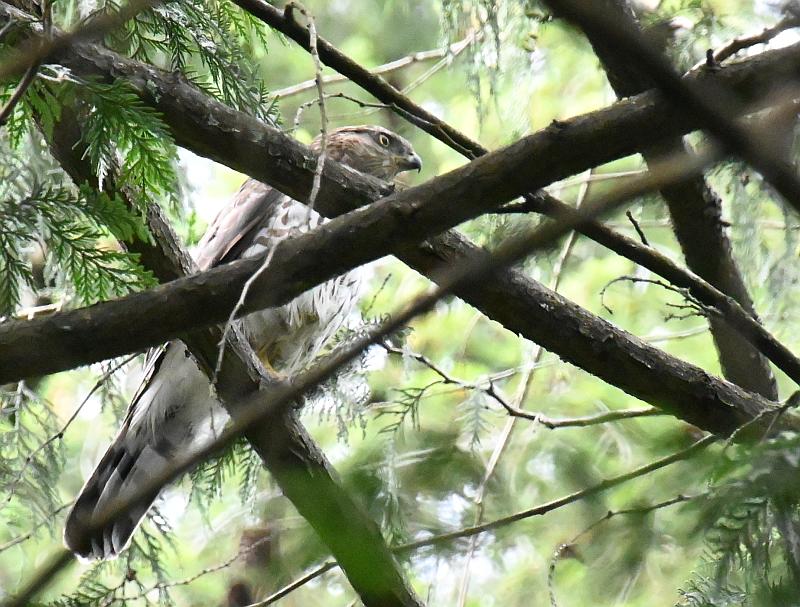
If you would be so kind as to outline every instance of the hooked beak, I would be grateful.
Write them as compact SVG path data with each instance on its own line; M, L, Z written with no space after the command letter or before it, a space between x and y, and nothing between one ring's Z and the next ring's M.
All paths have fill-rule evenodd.
M422 167L422 162L419 156L415 153L412 153L407 156L401 160L400 164L403 171L415 169L419 172Z

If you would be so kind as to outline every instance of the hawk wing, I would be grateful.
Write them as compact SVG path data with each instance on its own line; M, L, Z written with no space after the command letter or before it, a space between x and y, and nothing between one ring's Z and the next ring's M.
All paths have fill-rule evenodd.
M195 256L199 269L205 270L249 255L245 254L254 243L258 235L269 225L279 204L293 200L271 187L254 179L249 179L242 186L231 202L220 210L199 243Z
M98 531L88 533L100 513L136 493L138 488L167 468L175 453L186 456L220 430L227 421L227 416L209 389L209 383L181 342L174 341L152 351L146 362L143 380L129 407L119 432L81 491L67 519L64 535L66 545L81 557L94 559L113 557L126 547L131 535L155 498L156 493ZM199 267L204 270L258 252L271 244L263 236L279 206L294 202L273 188L254 180L247 180L233 199L216 216L201 241L196 256Z

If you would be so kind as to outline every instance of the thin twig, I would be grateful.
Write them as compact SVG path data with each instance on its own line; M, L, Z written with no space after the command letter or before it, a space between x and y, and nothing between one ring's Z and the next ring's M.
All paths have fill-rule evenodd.
M271 247L265 255L263 262L253 274L248 279L245 283L238 299L230 314L224 327L218 348L218 355L211 379L209 389L213 392L215 384L221 370L226 346L231 331L233 331L239 311L245 303L248 294L252 286L270 265L275 251L275 247Z
M690 290L682 287L678 287L666 282L660 280L633 276L625 275L613 279L607 282L599 292L600 302L603 308L607 310L609 314L613 314L613 310L606 304L604 299L607 291L611 286L620 282L625 282L649 284L660 287L666 290L677 294L683 298L688 304L666 304L667 306L682 309L690 309L694 311L695 315L708 316L716 313L716 309L704 304L691 294Z
M401 58L368 70L375 75L384 75L415 64L435 59L457 57L476 37L474 33L470 33L463 39L454 43L443 49L434 49L412 53ZM281 101L295 95L299 94L316 87L316 78L272 92L272 96ZM348 81L347 77L341 74L336 74L323 77L323 84L328 85Z
M677 462L686 460L718 440L716 436L710 435L690 445L692 446L634 469L626 473L602 481L594 485L532 508L524 510L515 514L485 523L438 535L393 547L392 552L403 554L422 548L478 535L497 528L536 516L540 516L645 475ZM329 562L291 583L263 601L251 604L245 607L264 607L271 604L337 565L333 562ZM628 509L609 513L600 521L623 514L632 514L636 511L643 513L649 511L646 507ZM699 496L687 497L672 498L672 504L695 498ZM651 510L672 505L664 502L650 508Z
M27 90L36 78L40 63L36 62L31 65L26 71L17 87L4 107L0 111L0 127L5 126L15 107L22 98Z
M264 607L273 604L282 598L333 568L337 567L337 563L333 561L329 561L320 566L282 588L261 601L247 605L246 607Z
M310 228L313 207L321 186L321 180L327 155L327 119L322 84L321 65L316 48L317 34L313 16L298 2L292 2L286 6L286 10L296 9L305 16L308 22L307 26L309 31L311 48L311 55L314 61L321 121L320 134L321 139L320 152L318 156L314 173L312 187L307 203L308 211L308 223ZM213 387L222 365L228 335L232 329L238 312L245 303L247 295L252 285L263 273L268 267L274 254L274 247L269 250L263 263L246 282L238 299L224 327L218 350L218 356L214 370L211 384L209 389L213 391Z
M627 217L637 233L641 241L644 246L650 246L645 234L637 221L633 216L630 210L626 211L626 217Z
M549 418L538 413L529 412L510 402L498 389L491 378L471 382L457 378L446 372L424 355L395 347L385 343L380 344L387 352L405 357L409 357L428 368L441 377L441 381L436 381L421 389L419 393L424 393L427 389L439 384L449 384L457 386L461 389L479 391L494 399L513 419L525 419L539 423L550 429L569 427L585 427L615 421L640 417L647 417L665 414L660 410L652 407L610 411L595 415L571 418L555 419ZM527 371L523 384L527 385L538 360ZM436 392L437 395L445 392ZM517 402L521 402L518 397Z
M235 554L224 561L215 565L205 568L189 577L179 580L168 582L161 582L157 583L135 595L120 597L115 597L109 604L122 601L121 602L125 603L144 598L153 591L158 591L179 586L186 586L207 575L226 569L261 545L272 539L269 535L241 549Z
M759 44L766 44L784 31L800 26L800 18L794 15L791 15L784 18L773 26L765 28L759 34L743 37L736 37L714 53L713 57L716 64L721 63L730 57L743 50Z
M316 85L320 115L320 150L313 177L312 188L306 203L309 209L313 210L321 185L322 175L327 157L327 132L328 122L325 103L325 96L323 88L322 67L318 50L318 36L314 17L297 0L286 5L284 13L291 15L292 8L296 9L306 18L309 35L309 51L314 64Z
M555 595L555 579L556 565L567 550L572 549L581 538L598 526L617 516L628 515L644 515L654 511L690 501L707 494L697 494L688 496L680 495L651 505L630 508L613 511L609 510L606 514L589 525L567 542L560 544L553 553L549 566L547 582L551 606L558 607Z
M649 463L626 473L602 481L596 484L541 505L518 512L514 514L481 524L407 543L397 547L396 550L401 553L412 551L423 547L435 545L484 533L515 522L536 516L542 515L595 494L602 492L634 479L645 475L676 462L686 460L720 439L716 436L710 435L701 439L685 449Z
M339 91L338 93L331 93L323 95L323 99L342 99L350 101L363 108L391 109L391 106L381 103L375 103L365 102ZM302 114L306 109L319 102L318 98L315 98L299 105L295 113L292 129L288 132L293 132L298 130Z

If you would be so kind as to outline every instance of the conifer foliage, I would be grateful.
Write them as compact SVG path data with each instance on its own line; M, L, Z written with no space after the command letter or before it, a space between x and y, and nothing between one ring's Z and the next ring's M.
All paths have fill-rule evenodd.
M799 217L750 166L726 157L680 191L688 208L688 223L666 189L636 198L606 220L606 227L640 242L639 257L613 254L591 228L569 236L561 245L515 266L514 289L488 291L471 303L452 297L367 349L292 404L310 431L298 443L333 460L310 472L353 499L397 570L375 572L375 579L405 582L429 605L771 606L800 604L800 445L796 385L767 362L743 370L775 379L782 405L710 378L727 374L716 332L724 315L655 273L673 260L716 285L686 241L714 261L725 258L765 328L791 355L800 351ZM127 4L112 0L0 0L0 70L32 37L52 40L137 6L131 15L79 44L100 44L131 60L171 73L202 95L280 129L281 115L296 117L283 134L308 142L319 133L344 124L381 123L409 138L426 165L416 184L470 160L481 149L453 140L454 125L490 149L543 129L548 140L571 143L571 118L615 100L608 50L562 19L558 2L547 0L312 1L267 14L285 38L258 17L259 1L173 0ZM88 78L74 73L51 57L0 83L0 108L12 109L0 127L0 326L154 289L158 281L128 244L155 244L148 222L163 216L192 243L204 225L195 212L196 189L180 146L182 129L122 76ZM241 437L164 490L126 550L114 561L77 565L36 595L35 606L252 605L288 585L286 605L384 605L359 589L343 562L338 572L321 530L343 523L291 502L291 482L266 472L270 457ZM60 549L64 512L121 421L147 363L140 351L129 356L46 378L26 378L0 387L0 604L40 570L44 552ZM711 79L736 56L756 55L782 33L795 42L800 24L799 4L736 0L593 1L632 16L678 71L699 65ZM362 310L323 350L326 362L370 334L431 285L399 261L387 257L365 272L372 284ZM467 237L489 252L542 224L547 200L529 196L458 226L459 236L422 242L420 254L448 260ZM560 319L579 309L594 347L582 355L569 343L548 352L483 313L506 302L527 314L535 305ZM737 394L760 413L714 444L703 429L658 409L684 381L699 404ZM624 393L630 383L598 380L596 360L613 343L642 344L604 324L609 321L664 350L650 360L652 403ZM551 194L578 208L652 167L650 148L549 185ZM73 147L88 178L76 184L56 158L60 130L68 119L79 126ZM796 115L779 129L782 148L796 165ZM359 78L346 53L379 70L383 78ZM703 137L692 135L671 142L682 150L707 145ZM690 234L698 213L716 232ZM296 167L278 150L263 162ZM796 105L796 88L770 102ZM310 184L319 166L305 158ZM334 63L352 83L321 66ZM310 37L295 45L297 26ZM216 118L187 116L189 125ZM561 294L586 309L567 307ZM434 281L448 274L437 265Z

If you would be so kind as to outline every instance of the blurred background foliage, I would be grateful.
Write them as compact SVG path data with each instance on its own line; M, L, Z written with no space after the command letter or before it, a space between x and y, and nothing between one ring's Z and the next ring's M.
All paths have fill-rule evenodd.
M442 302L385 347L373 347L358 367L311 399L302 416L351 490L360 497L391 543L398 544L500 518L582 489L688 446L700 436L699 430L666 415L550 430L544 423L519 418L513 425L495 395L548 419L559 420L647 406L509 332L457 299ZM786 436L753 447L717 446L671 466L546 514L400 556L418 593L429 605L761 605L798 604L789 533L796 525L798 439ZM57 115L58 95L81 94L94 109L93 167L102 175L111 156L169 212L176 228L189 244L196 242L218 206L234 193L245 177L174 147L157 122L119 88L43 78L27 95L2 137L0 238L10 234L0 270L9 289L0 288L5 316L26 316L34 307L75 306L151 284L149 276L112 244L121 231L142 229L137 216L124 214L108 199L103 217L86 215L88 191L72 189L51 161L30 118L43 107ZM466 40L471 42L384 75L417 102L492 149L563 118L606 106L615 99L587 42L533 2L478 0L308 0L319 33L368 68ZM243 444L164 492L127 554L110 563L74 566L49 589L41 602L62 605L126 604L233 605L258 600L327 560L326 551ZM0 592L11 592L58 545L66 508L111 437L141 374L139 357L3 387L0 415ZM139 16L106 42L127 54L185 74L210 94L272 122L308 143L321 128L313 91L279 93L315 76L311 56L246 16L226 0L176 0ZM677 356L719 375L720 370L705 319L675 311L679 296L647 283L610 282L624 274L648 279L649 274L581 237L564 242L559 251L525 261L524 271L600 316ZM747 166L728 161L708 176L722 197L736 258L765 325L788 346L798 352L798 219L785 211ZM781 7L772 2L740 0L656 0L635 5L646 25L673 19L680 25L666 46L675 63L686 69L733 37L756 33L781 19ZM378 122L410 138L425 163L422 173L403 179L413 185L460 165L464 158L384 109L361 107L348 98L328 98L329 126ZM363 303L364 323L375 322L427 288L427 281L389 257L371 266L372 288ZM550 189L573 204L643 166L637 155L574 177ZM336 568L282 599L279 605L352 605L357 599ZM653 247L681 260L664 207L656 197L628 205ZM487 215L459 228L487 248L538 221L535 216ZM53 3L56 22L65 28L98 7L95 3L61 0ZM101 253L80 255L70 267L58 246L80 227L81 244ZM366 102L374 101L352 84L334 83L324 89ZM80 283L94 259L105 282ZM632 224L622 212L609 223L636 238ZM41 183L26 176L25 166L43 167ZM778 376L783 399L793 389L785 377ZM20 213L34 199L39 215ZM772 44L797 40L791 30ZM74 214L55 212L71 201ZM112 132L115 149L102 148Z

